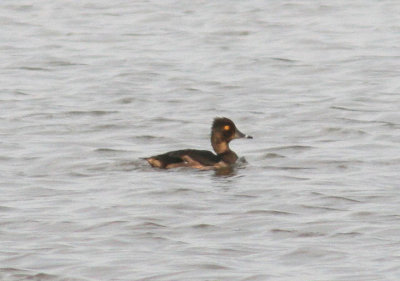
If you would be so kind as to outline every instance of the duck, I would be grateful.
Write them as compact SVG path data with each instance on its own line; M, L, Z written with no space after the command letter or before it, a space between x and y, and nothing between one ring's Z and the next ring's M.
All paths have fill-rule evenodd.
M166 153L144 158L153 167L163 169L168 169L182 167L194 168L203 170L216 169L224 167L229 167L236 163L238 157L236 153L230 149L229 144L233 139L238 139L243 138L252 139L252 136L242 133L236 126L233 121L225 117L218 117L213 120L211 131L211 144L215 154L211 151L205 150L187 149L171 151Z

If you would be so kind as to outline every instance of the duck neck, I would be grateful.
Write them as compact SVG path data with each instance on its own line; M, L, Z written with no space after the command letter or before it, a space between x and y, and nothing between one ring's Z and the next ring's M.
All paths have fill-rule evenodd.
M230 151L229 145L226 141L221 139L218 135L214 134L212 134L211 139L211 143L214 150L217 154L221 154Z
M229 142L228 142L224 140L219 136L215 134L212 134L211 139L212 146L214 150L220 158L220 159L226 163L230 164L234 164L238 158L235 152L231 151L229 147Z

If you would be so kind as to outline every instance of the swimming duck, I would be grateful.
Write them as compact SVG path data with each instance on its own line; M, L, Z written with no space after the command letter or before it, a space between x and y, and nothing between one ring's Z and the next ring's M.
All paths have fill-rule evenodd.
M229 147L229 142L234 139L241 138L247 138L252 139L252 136L246 135L239 131L230 119L224 117L220 118L215 118L212 125L211 132L211 143L216 154L206 150L202 150L188 149L172 151L162 154L145 158L152 167L154 167L166 169L180 167L188 167L200 169L212 169L230 166L237 161L238 157Z

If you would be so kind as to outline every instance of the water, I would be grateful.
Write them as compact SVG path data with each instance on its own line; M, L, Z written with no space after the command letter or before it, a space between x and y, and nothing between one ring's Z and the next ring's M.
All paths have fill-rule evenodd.
M398 280L400 273L400 197L399 193L400 89L399 23L400 5L397 1L187 1L20 1L2 0L0 6L0 86L0 280L347 280ZM234 120L241 131L254 136L253 140L232 141L232 148L248 161L226 176L210 171L152 169L140 157L183 148L210 149L209 130L214 116L225 116Z

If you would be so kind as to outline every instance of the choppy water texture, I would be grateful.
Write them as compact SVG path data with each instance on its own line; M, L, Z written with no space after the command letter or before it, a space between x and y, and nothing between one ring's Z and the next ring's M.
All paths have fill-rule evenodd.
M0 119L0 280L325 280L399 280L400 272L400 79L400 1L98 1L2 0L0 4ZM166 171L152 169L140 157L180 148L210 149L209 130L214 116L225 116L233 119L241 131L254 136L254 140L236 140L231 147L248 161L227 175L186 169Z

